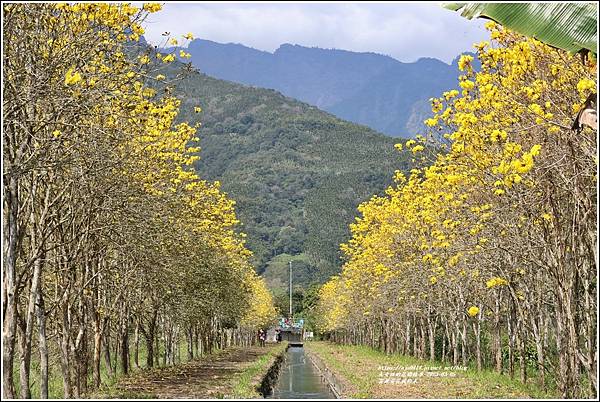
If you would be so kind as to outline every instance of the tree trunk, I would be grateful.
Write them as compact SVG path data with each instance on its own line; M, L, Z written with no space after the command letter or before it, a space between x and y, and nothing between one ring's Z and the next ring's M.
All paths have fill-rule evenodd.
M425 357L425 348L426 342L425 327L424 323L423 318L420 318L420 337L419 358L424 359Z
M446 338L443 334L441 337L442 345L441 356L440 360L443 362L447 361L446 360Z
M70 332L69 334L70 325L68 315L68 304L67 294L66 291L61 302L62 324L62 332L60 341L61 361L61 370L63 378L63 386L64 398L68 399L72 397L71 366L71 363L69 349L69 344Z
M462 359L462 364L463 366L467 366L468 355L467 344L467 323L465 319L463 317L462 326L462 331L461 335L462 343L461 341Z
M409 355L410 351L410 343L411 323L410 319L406 319L406 336L403 348L403 354Z
M515 336L515 330L513 327L514 325L512 315L507 320L508 329L509 347L508 353L509 363L509 374L512 380L514 377L514 366L515 358L514 354Z
M531 324L535 341L537 358L537 368L538 384L541 389L545 390L546 386L545 381L545 359L543 339L543 324L545 319L543 315L540 317L532 317Z
M194 357L194 352L193 347L194 343L193 336L193 327L189 326L187 330L187 334L186 338L187 342L187 357L188 361L191 361Z
M453 356L453 365L458 365L459 353L459 346L458 335L459 331L458 326L458 321L455 321L455 327L453 331L452 332L452 336Z
M128 310L126 307L125 310L124 315L121 319L121 327L120 331L121 345L121 365L123 375L128 375L130 366L129 355L128 320Z
M480 312L477 317L477 321L473 323L473 328L476 339L476 354L477 370L480 371L482 370L482 365L481 342L481 329L480 322L481 312Z
M40 355L40 399L48 399L48 369L49 369L47 340L46 331L46 317L42 293L41 291L37 293L36 314L38 325L38 333L39 339L38 347Z
M585 333L584 337L586 340L585 344L587 353L585 353L584 364L586 370L588 374L588 397L594 398L597 397L598 391L598 387L596 373L596 338L594 335L596 316L597 309L594 306L592 298L595 296L593 288L590 283L590 277L593 278L590 274L583 277L583 286L585 293L585 305L584 324L582 324ZM593 267L586 266L590 264L586 264L585 272L594 272Z
M156 367L160 367L160 352L159 335L155 335L154 338L155 345L154 360Z
M145 337L146 341L147 354L146 359L146 367L151 369L154 365L154 335L153 331L148 331L148 333Z
M22 399L31 399L30 380L31 349L33 333L34 319L36 304L40 290L40 285L42 266L40 258L37 258L34 262L34 270L32 279L28 306L25 319L24 338L21 343L22 347L20 359L20 395ZM32 244L35 244L35 234L32 232Z
M559 391L563 398L574 398L579 368L577 356L577 334L575 321L573 313L572 289L561 289L559 292L559 306L557 313L557 320L559 332L556 337L561 339L559 354L560 375L559 378Z
M80 395L85 395L88 391L88 366L89 358L88 343L87 338L88 332L85 328L80 342L77 346L78 352L77 358L78 366L78 382Z
M434 320L431 319L431 316L428 316L428 326L429 348L429 360L434 362L435 358L435 328L436 324Z
M139 321L136 320L136 325L134 333L134 365L136 369L140 369L139 360L139 334L140 330L139 329Z
M526 351L525 348L526 340L524 332L520 327L517 331L517 345L519 354L520 376L520 380L524 385L527 381L527 374L526 370L527 366L526 355L525 356Z
M193 350L193 355L194 353L197 358L200 354L199 349L198 334L198 330L196 325L195 325L193 326L192 327L192 333L193 337L192 342L194 348L195 346L195 354Z
M110 332L108 326L108 322L106 322L105 327L105 338L103 343L102 343L104 351L105 365L105 367L107 371L108 376L113 377L114 373L112 365L110 349L110 338L109 336Z
M18 243L18 189L17 178L10 175L4 188L4 217L3 221L4 225L3 232L5 237L4 246L3 277L5 298L3 308L4 313L3 320L3 336L2 345L3 349L2 358L2 381L3 397L7 399L15 399L15 393L13 375L13 364L15 351L16 331L16 314L18 294L17 295L16 272L17 249Z
M93 367L92 371L93 373L93 383L95 388L99 388L101 383L100 368L101 359L102 343L102 333L100 319L101 318L97 317L94 322L94 344Z
M129 341L127 332L123 332L121 339L121 367L123 375L128 375L129 373L129 368L130 364L129 359Z
M546 389L545 378L545 358L543 344L536 339L537 362L538 370L538 381L540 388L544 390Z
M118 370L120 362L120 356L121 340L120 323L116 323L118 326L115 331L114 347L114 351L113 356L114 356L113 363L113 372L118 375Z
M23 319L19 316L17 326L17 342L19 347L20 377L20 384L23 385L23 377L26 377L27 384L25 390L20 390L20 394L23 399L23 394L29 394L28 400L30 397L29 378L28 373L24 373L24 368L26 368L25 361L25 355L27 352L27 348L26 329L26 325Z
M414 357L418 357L418 327L416 318L414 318L413 321L413 327L414 331L413 336L413 350L412 354Z
M177 362L180 363L181 363L181 348L179 347L180 345L180 332L178 327L176 331L174 346L176 351L177 358ZM231 341L232 337L230 340Z
M167 328L166 318L163 317L163 337L164 347L163 362L163 366L167 366L170 362L170 355L172 348L171 349L170 338L170 334Z
M500 319L500 302L498 296L495 301L494 320L494 325L493 334L494 340L493 340L495 356L495 369L497 373L502 373L503 369L502 346L501 330Z

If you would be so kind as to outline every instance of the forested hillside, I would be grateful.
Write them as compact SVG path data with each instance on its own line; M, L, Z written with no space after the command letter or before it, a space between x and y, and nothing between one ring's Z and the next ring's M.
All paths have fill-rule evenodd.
M298 256L305 261L307 256L313 273L308 275L298 272L300 282L322 281L339 269L338 250L339 244L348 234L348 224L352 222L357 205L374 193L380 193L389 185L394 171L408 168L410 157L398 153L394 148L395 139L384 136L366 127L343 121L312 106L286 97L272 90L253 88L213 78L200 73L194 73L178 84L177 92L183 99L180 119L203 122L198 134L202 151L196 166L208 179L221 181L222 187L236 202L236 208L243 225L242 229L247 235L248 246L255 254L255 262L261 274L272 258L284 253ZM201 112L195 113L196 106L201 107Z

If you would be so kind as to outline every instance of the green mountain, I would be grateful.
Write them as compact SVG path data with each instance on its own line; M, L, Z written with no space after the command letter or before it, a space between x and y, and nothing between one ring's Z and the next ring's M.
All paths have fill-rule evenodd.
M248 246L254 253L258 272L264 275L273 287L279 288L288 283L287 255L293 255L298 262L294 270L295 282L302 286L323 281L340 269L339 246L348 236L348 224L353 221L358 204L376 193L382 193L390 183L394 171L408 169L411 159L409 154L396 152L393 145L399 140L378 133L367 127L344 121L305 103L286 97L272 90L251 87L213 78L196 71L178 83L175 92L182 100L180 119L203 124L199 130L201 157L196 166L204 178L221 181L223 190L236 200L237 211L247 237ZM202 107L202 113L194 113L194 106Z

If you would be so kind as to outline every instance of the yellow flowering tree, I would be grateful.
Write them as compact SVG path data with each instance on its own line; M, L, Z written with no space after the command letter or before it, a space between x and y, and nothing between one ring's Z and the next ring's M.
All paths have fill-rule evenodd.
M250 304L250 308L246 310L244 317L242 318L241 325L254 332L258 329L267 327L271 325L276 321L277 313L274 306L273 297L271 293L268 289L263 279L252 273L247 281L251 289Z
M596 133L587 128L580 133L571 130L572 117L596 89L596 66L592 60L584 64L577 57L488 23L492 41L474 45L482 68L477 72L472 69L473 56L463 55L457 64L464 73L459 79L459 89L446 92L438 99L431 99L433 116L424 122L431 131L396 147L412 153L422 167L413 169L407 178L398 171L385 197L375 197L358 208L361 216L351 227L352 238L341 247L347 258L341 275L322 287L320 307L323 317L337 316L321 327L337 339L374 345L388 352L402 352L425 358L429 342L429 358L466 364L473 359L481 370L486 353L497 371L504 371L503 348L509 347L508 372L513 376L517 361L521 380L527 382L527 348L535 348L538 381L545 387L549 364L562 397L591 396L597 393L595 370L597 346L593 340L597 307L593 295L596 261ZM487 349L481 342L483 332L493 340ZM343 294L359 295L339 304Z
M180 101L165 90L178 77L168 76L161 68L175 61L173 54L161 55L137 43L144 32L142 24L148 14L162 9L158 3L145 3L138 7L128 4L88 3L3 4L4 78L3 138L4 210L3 278L6 297L3 302L3 397L16 398L12 365L17 361L20 398L49 398L49 371L53 364L60 366L64 398L81 397L101 385L100 366L103 355L109 376L118 362L122 374L130 372L130 346L135 367L140 367L139 344L142 337L146 342L146 366L160 365L157 346L164 351L165 364L176 364L179 342L186 336L189 358L231 345L244 320L265 323L273 304L250 264L243 233L239 232L234 203L220 189L220 183L204 181L192 167L199 155L195 126L176 122ZM37 394L31 394L32 343L38 339L40 369ZM257 297L264 304L256 310Z

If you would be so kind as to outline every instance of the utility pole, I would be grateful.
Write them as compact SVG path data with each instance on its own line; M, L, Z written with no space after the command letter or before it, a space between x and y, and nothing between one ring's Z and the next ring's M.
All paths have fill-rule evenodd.
M290 321L292 318L292 260L290 260L289 263L289 268L290 266L289 273L289 313Z

